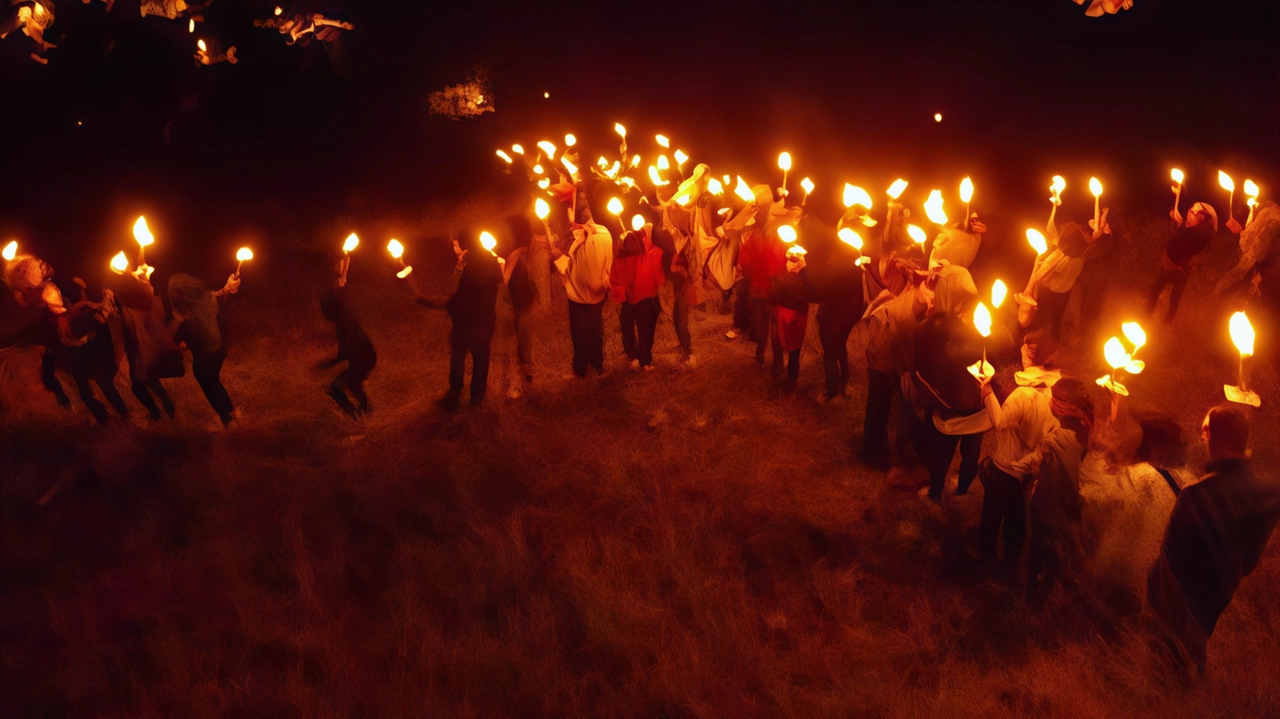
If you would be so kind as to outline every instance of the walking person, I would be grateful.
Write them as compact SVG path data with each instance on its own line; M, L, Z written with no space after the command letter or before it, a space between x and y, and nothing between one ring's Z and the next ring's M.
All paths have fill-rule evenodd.
M1218 218L1213 207L1203 202L1196 202L1189 208L1185 221L1175 208L1170 215L1178 225L1167 242L1162 259L1162 266L1148 294L1147 314L1154 314L1159 299L1165 288L1170 287L1170 295L1165 320L1171 324L1175 319L1187 282L1192 259L1207 247L1218 227Z
M663 250L654 244L652 237L653 226L637 213L632 220L633 230L623 236L618 255L611 265L611 282L613 298L620 306L620 326L623 346L633 371L651 370L653 366L652 350L661 308L658 293L665 282L663 267Z
M177 342L184 344L192 354L192 372L199 386L224 427L230 428L234 421L234 407L227 391L220 378L220 373L229 351L218 318L220 305L239 290L240 278L231 274L223 288L211 292L201 280L186 274L176 274L169 279L168 290L173 318L169 326L169 335Z

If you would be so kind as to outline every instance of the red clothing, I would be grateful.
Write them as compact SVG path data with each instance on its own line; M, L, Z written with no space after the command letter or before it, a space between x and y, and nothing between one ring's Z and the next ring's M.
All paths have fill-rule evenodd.
M789 352L801 349L803 344L808 321L808 306L803 310L795 310L782 306L777 306L777 322L780 341L783 349Z
M739 263L749 281L749 292L751 297L767 299L773 278L778 275L786 272L786 247L776 235L757 228L745 232L739 258Z
M665 275L662 264L663 250L652 243L647 226L644 231L627 233L618 257L614 262L611 271L611 283L613 287L615 301L633 304L654 297L665 282Z

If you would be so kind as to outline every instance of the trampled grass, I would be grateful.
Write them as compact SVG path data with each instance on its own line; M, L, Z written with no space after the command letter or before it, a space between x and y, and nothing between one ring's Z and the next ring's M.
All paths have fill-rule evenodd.
M788 397L751 359L750 346L721 339L730 320L711 306L695 325L696 371L675 369L675 339L666 318L659 330L656 373L624 372L614 312L607 312L610 375L600 379L566 380L569 346L562 291L540 319L537 387L516 403L503 400L515 359L509 305L501 298L489 401L447 416L434 404L445 388L448 319L413 304L373 247L352 265L367 324L381 358L368 387L377 411L367 422L348 421L322 392L330 375L309 368L334 348L315 301L327 278L324 258L300 238L276 251L291 260L256 278L227 310L238 334L223 380L246 416L231 433L204 431L211 414L190 377L168 382L179 404L179 421L90 427L84 418L21 405L2 417L4 480L0 490L0 714L11 716L895 716L1263 716L1280 714L1279 568L1275 542L1222 619L1210 646L1210 675L1194 685L1172 676L1152 649L1141 611L1144 580L1172 499L1146 467L1118 470L1091 458L1085 492L1099 548L1078 588L1058 589L1042 615L1025 608L1018 579L985 572L974 559L981 489L936 508L916 496L926 480L920 467L877 474L855 463L865 392L860 333L850 342L855 374L849 403L819 406L820 354L811 336L798 394ZM1136 408L1177 419L1189 438L1234 371L1219 307L1197 300L1235 257L1222 235L1199 268L1173 331L1150 324L1149 371L1131 382ZM1132 227L1117 263L1110 327L1134 309L1156 269L1161 226ZM1255 450L1259 472L1275 473L1275 375L1259 368ZM1063 353L1087 378L1101 373L1096 349L1076 345ZM445 229L428 221L395 229L414 248ZM425 279L439 262L415 259ZM493 213L481 202L462 214Z

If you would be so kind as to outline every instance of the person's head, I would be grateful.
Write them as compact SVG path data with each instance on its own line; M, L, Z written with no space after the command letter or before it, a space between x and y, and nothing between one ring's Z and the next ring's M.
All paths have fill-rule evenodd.
M1235 458L1244 458L1248 456L1249 423L1243 412L1233 407L1223 405L1209 410L1202 423L1202 437L1208 446L1211 460Z
M1185 221L1187 227L1192 228L1206 222L1216 232L1218 225L1218 220L1216 212L1212 206L1207 203L1201 202L1195 202L1188 210Z
M1083 226L1075 222L1067 222L1059 230L1059 247L1067 257L1082 257L1089 245L1090 232Z
M1062 377L1051 387L1051 411L1063 427L1074 432L1081 446L1087 447L1094 419L1094 409L1086 387L1081 381L1068 377Z

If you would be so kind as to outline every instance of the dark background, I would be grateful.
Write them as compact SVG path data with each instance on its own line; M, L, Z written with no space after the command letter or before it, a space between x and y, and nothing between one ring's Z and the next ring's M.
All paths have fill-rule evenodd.
M273 3L218 1L196 34L237 46L240 64L197 67L185 21L139 17L136 1L120 0L113 9L63 0L47 38L59 44L44 67L28 60L16 35L0 44L1 129L8 141L0 187L0 232L62 264L80 262L82 248L119 246L134 216L146 211L161 237L182 238L182 246L218 249L307 218L412 215L427 203L511 188L492 149L576 132L587 158L614 151L613 121L629 125L636 152L649 153L653 132L664 132L697 160L758 182L772 177L776 153L785 148L797 158L793 177L813 176L818 205L834 203L845 180L881 189L899 174L913 181L907 202L919 203L931 185L953 198L958 178L971 174L978 186L975 208L1010 229L1043 222L1049 175L1064 174L1069 182L1064 212L1092 214L1084 184L1091 174L1103 177L1115 212L1169 202L1167 171L1174 163L1188 172L1187 194L1223 200L1214 180L1218 166L1272 188L1269 164L1278 156L1277 3L1144 0L1116 16L1090 19L1071 0L848 3L841 7L770 3L645 5L389 1L331 4L330 14L356 23L337 50L285 46L284 36L251 24L270 14ZM428 114L426 96L478 72L486 78L498 110L473 120L453 121Z

